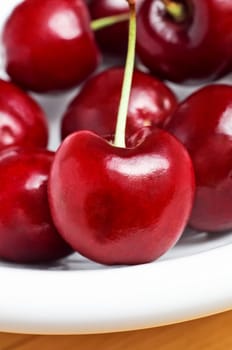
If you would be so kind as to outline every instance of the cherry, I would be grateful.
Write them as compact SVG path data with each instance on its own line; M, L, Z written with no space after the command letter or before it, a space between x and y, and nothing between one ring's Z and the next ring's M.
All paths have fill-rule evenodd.
M81 131L73 134L66 138L56 154L49 179L49 199L52 216L57 228L66 241L76 250L87 257L98 262L106 264L135 264L149 262L159 257L173 245L183 232L191 210L194 191L193 173L190 159L183 146L170 135L161 130L157 130L152 133L137 147L130 149L115 147L100 137L87 131Z
M209 80L219 77L229 70L232 54L232 4L231 0L220 1L216 0L210 0L206 1L198 0L145 0L140 9L138 16L138 27L137 48L138 54L143 63L155 74L160 77L166 79L176 82L196 82Z
M196 229L210 231L222 231L232 229L232 127L232 87L225 85L211 85L203 88L193 94L180 104L169 124L166 129L177 137L187 148L193 161L196 177L196 194L195 201L190 221L190 225Z
M112 53L126 53L127 46L128 28L128 21L125 16L125 20L120 23L115 24L108 28L104 28L100 30L96 31L96 37L99 44L103 50ZM92 19L95 19L118 15L128 14L128 3L124 0L94 0L89 4L89 8ZM138 9L143 0L137 0L136 3Z
M64 115L62 122L62 139L71 133L78 130L89 130L94 132L110 141L113 141L117 117L118 107L120 99L124 72L124 68L111 68L89 79L83 87L80 93L73 100ZM127 129L126 131L127 145L130 146L134 143L132 136L142 128L145 127L152 131L156 126L163 127L177 106L176 98L170 89L158 80L142 72L136 70L134 73L129 106L127 120Z
M13 147L5 150L0 153L0 181L1 185L0 198L1 207L0 220L0 257L5 260L22 263L39 263L56 259L66 256L72 251L68 244L64 242L54 227L51 217L47 197L47 179L53 159L53 153L45 150L35 150L18 147Z
M18 5L14 10L8 20L4 28L3 35L3 40L5 51L7 72L14 82L26 89L39 92L44 92L56 90L61 90L73 87L81 82L96 69L99 59L99 55L90 26L87 5L81 0L27 0Z
M63 237L73 248L90 259L106 264L133 264L149 262L164 254L177 240L183 232L191 210L194 192L194 180L192 164L188 154L184 147L174 138L164 131L157 129L148 135L133 148L125 148L125 137L126 119L134 65L136 33L135 8L134 1L130 0L130 38L126 65L115 135L114 146L99 136L88 131L80 131L72 134L65 139L56 153L48 181L48 195L52 216L56 226Z
M46 147L48 140L48 125L44 113L37 103L29 96L27 94L11 83L0 79L0 150L12 145Z

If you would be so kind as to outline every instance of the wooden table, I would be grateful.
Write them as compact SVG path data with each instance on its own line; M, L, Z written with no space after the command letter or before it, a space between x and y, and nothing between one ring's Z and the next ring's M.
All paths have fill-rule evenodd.
M179 324L146 330L121 333L93 335L69 336L52 336L24 335L0 333L0 350L77 350L91 350L95 349L104 350L165 350L228 350L232 349L232 311L198 320L183 323Z

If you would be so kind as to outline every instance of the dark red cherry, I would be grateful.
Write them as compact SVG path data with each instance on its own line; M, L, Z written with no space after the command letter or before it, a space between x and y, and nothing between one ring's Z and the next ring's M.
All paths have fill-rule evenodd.
M16 7L6 23L3 33L3 41L5 49L6 61L6 69L12 80L25 89L41 92L68 89L80 83L95 70L99 61L99 55L90 26L90 21L86 5L83 0L26 0Z
M162 78L177 82L196 82L209 80L219 77L229 70L232 56L232 0L226 0L222 1L214 0L209 0L205 1L199 0L145 0L138 15L137 50L140 58L145 65L156 75ZM178 4L180 13L169 10L173 4Z
M29 96L27 94L11 83L0 79L0 150L1 150L8 146L14 145L38 147L46 147L48 140L48 125L44 113L37 103Z
M99 44L104 51L111 53L126 53L127 46L128 32L128 20L119 23L102 29L95 32L96 37ZM101 18L129 13L127 1L123 0L92 0L89 5L89 8L92 19L97 19ZM136 2L137 10L141 4L143 0L137 0Z
M196 175L196 195L195 202L190 220L190 225L196 229L210 231L220 231L227 230L232 228L232 87L224 85L214 85L205 87L193 94L180 104L167 128L174 135L186 146L192 159Z
M0 205L1 209L0 216L0 258L9 261L23 263L39 263L49 261L63 257L71 253L71 248L63 240L58 233L53 224L48 204L47 193L47 181L54 154L45 150L37 150L18 148L9 148L0 153L0 181L1 185L0 194Z
M72 134L64 140L55 156L50 175L48 185L49 201L54 222L61 234L73 248L90 259L106 264L133 264L149 262L164 254L177 240L184 231L192 206L194 187L193 171L190 159L185 149L177 140L167 133L157 129L135 148L128 149L115 147L100 137L88 131L82 131Z
M112 142L114 135L123 79L124 68L111 68L89 79L80 92L71 103L64 116L62 122L62 139L71 133L78 130L90 130ZM145 127L151 131L156 127L163 127L177 106L177 101L175 96L171 90L160 81L142 72L135 69L128 112L126 135L128 147L134 144L132 136L141 129Z

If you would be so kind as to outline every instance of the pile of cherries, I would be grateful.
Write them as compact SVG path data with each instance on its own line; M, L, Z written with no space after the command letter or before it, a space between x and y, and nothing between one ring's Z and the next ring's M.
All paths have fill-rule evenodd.
M10 81L0 80L0 259L20 263L43 263L64 257L75 251L94 261L105 264L136 264L150 262L161 256L176 243L188 225L199 231L218 232L232 230L232 85L210 83L232 71L232 0L137 0L137 40L136 51L138 65L134 72L127 115L126 131L120 142L115 134L124 75L124 67L115 66L99 72L95 71L109 54L119 57L126 57L128 30L129 8L133 10L135 1L131 0L24 0L11 13L5 24L2 35L6 71ZM47 119L41 107L34 101L28 92L47 93L59 93L82 84L80 90L63 115L61 123L61 143L57 152L46 150L49 134ZM175 94L162 80L166 80L180 84L209 82L180 103Z

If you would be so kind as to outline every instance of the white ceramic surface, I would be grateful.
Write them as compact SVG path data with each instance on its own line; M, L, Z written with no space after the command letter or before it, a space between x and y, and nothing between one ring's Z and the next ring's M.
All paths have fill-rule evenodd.
M95 264L75 254L68 258L51 265L27 266L8 264L0 262L0 331L19 332L25 333L62 334L92 333L138 329L178 322L224 311L232 308L232 233L224 234L210 234L187 231L176 246L159 260L151 264L129 267L107 267ZM67 104L75 93L75 91L57 96L42 96L34 95L48 114L51 130L50 148L55 150L59 142L59 120ZM7 16L15 5L22 0L5 0L0 3L0 31ZM179 87L172 85L179 97L183 98L191 92L193 88ZM3 69L4 63L1 57L0 64L0 76L5 78L6 74ZM228 77L223 82L228 82L232 79Z

